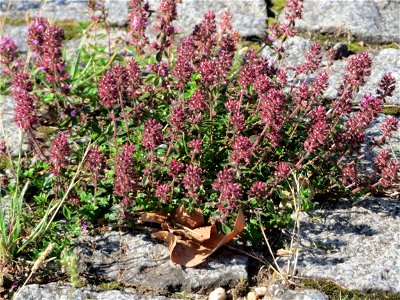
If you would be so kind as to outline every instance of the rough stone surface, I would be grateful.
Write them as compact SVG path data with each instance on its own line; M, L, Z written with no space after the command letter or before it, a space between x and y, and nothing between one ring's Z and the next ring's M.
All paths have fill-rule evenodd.
M181 31L185 35L190 33L195 25L200 22L203 14L211 10L219 17L223 11L229 10L233 15L233 27L238 30L243 36L264 35L265 26L267 19L267 10L265 0L243 0L239 1L223 0L186 0L177 6L179 20L174 23ZM45 6L42 10L41 15L48 18L63 20L74 19L79 20L83 20L87 18L86 0L48 0ZM5 14L18 17L23 17L24 13L28 12L33 16L37 13L41 6L41 1L19 0L21 1L13 1L10 11L6 12L8 2L0 3L0 15ZM128 0L106 0L106 6L109 10L109 20L112 25L123 26L128 23ZM160 4L159 0L149 0L150 9L156 10Z
M329 300L328 296L316 290L307 289L305 290L286 290L282 295L270 296L266 296L262 299L264 300L314 300Z
M160 242L144 234L133 234L111 231L102 236L83 236L78 249L82 254L82 259L90 272L106 280L117 281L126 286L140 287L140 291L147 290L162 294L180 291L206 293L218 287L228 287L234 285L239 279L247 279L247 257L235 255L222 250L219 255L215 254L203 264L195 268L185 268L179 265L175 265L170 262L168 249Z
M354 101L360 101L363 94L370 93L374 95L378 84L385 73L391 73L396 80L396 87L393 96L387 98L386 101L391 104L400 104L400 74L398 70L400 70L400 50L391 48L368 52L370 53L372 60L371 75L366 79L366 83L359 91L355 97ZM305 56L312 42L312 41L296 36L284 41L285 52L283 62L283 66L287 67L300 66L305 60ZM347 72L345 68L347 64L348 57L343 57L342 59L336 60L330 68L327 67L327 60L324 52L323 55L324 58L321 64L321 68L314 73L311 77L315 76L319 71L327 70L330 76L329 81L329 88L328 88L325 96L329 98L334 98L337 94L339 86L343 81L343 77ZM270 48L265 48L262 53L265 57L273 57L274 53ZM290 72L289 72L289 77L294 75Z
M373 161L374 157L383 150L387 150L394 158L400 158L400 125L396 132L394 132L392 137L389 143L380 148L373 148L372 150L370 146L364 145L362 151L366 156L361 161L362 166L360 172L372 172L373 165L374 165ZM380 128L384 123L387 116L383 114L379 114L378 117L367 130L367 139L375 138L377 139L381 136L381 132ZM400 116L396 116L396 118L400 121Z
M138 294L133 292L129 292L114 290L103 291L89 288L75 288L71 286L59 285L53 283L46 285L40 285L36 284L28 285L20 289L14 300L35 300L39 299L44 300L84 300L88 299L95 300L108 300L112 299L117 300L156 300L173 299L162 296L153 296Z
M366 292L377 291L396 293L400 293L400 234L398 229L400 225L400 201L384 198L366 198L356 203L352 201L342 201L334 206L323 209L317 210L310 215L303 214L301 218L301 239L300 246L302 250L299 255L297 266L298 276L325 279L330 279L350 290L358 290ZM279 260L283 267L287 259L281 257Z
M341 0L332 0L328 1L314 0L305 0L302 20L296 21L296 27L303 31L320 32L349 33L361 40L378 43L395 42L400 42L400 24L399 20L400 10L400 2L397 0L355 0L351 1ZM285 11L280 15L280 19L284 18Z
M0 95L0 139L5 139L6 143L9 148L10 154L13 156L17 156L19 152L19 130L13 121L14 117L15 100L12 97ZM25 151L28 149L28 144L25 138L24 140L22 150Z

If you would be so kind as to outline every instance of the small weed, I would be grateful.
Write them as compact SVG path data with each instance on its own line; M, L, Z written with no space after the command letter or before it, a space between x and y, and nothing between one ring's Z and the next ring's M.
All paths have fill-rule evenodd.
M307 279L302 279L300 284L306 288L316 289L327 295L331 300L342 300L346 299L351 300L380 300L384 299L393 300L398 300L400 295L386 293L382 292L373 292L365 293L358 291L349 291L330 280L322 279L315 279L305 278Z

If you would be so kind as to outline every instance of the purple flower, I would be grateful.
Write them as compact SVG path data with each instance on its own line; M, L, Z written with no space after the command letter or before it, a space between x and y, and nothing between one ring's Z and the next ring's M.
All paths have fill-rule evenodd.
M217 180L213 183L212 187L220 193L218 208L222 213L224 218L233 210L239 205L239 201L242 197L241 186L240 184L234 182L234 170L224 167L224 169L217 174Z
M202 90L198 90L194 92L189 102L189 109L195 112L202 112L204 111L206 107L205 100L205 95L203 91Z

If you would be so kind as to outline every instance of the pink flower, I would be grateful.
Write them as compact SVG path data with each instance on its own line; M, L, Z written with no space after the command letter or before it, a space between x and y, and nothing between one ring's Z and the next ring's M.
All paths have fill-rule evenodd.
M150 15L149 7L148 3L144 4L142 0L131 0L129 4L129 21L128 30L129 28L128 37L128 41L129 45L134 46L143 47L148 44L148 39L145 34L145 30L149 23L148 19Z
M244 136L238 136L235 141L233 145L233 150L231 154L231 159L234 164L238 166L244 163L249 165L252 154L252 145L249 138Z
M198 166L193 165L189 165L186 169L185 175L182 182L187 190L191 190L194 191L200 187L200 186L203 182L202 173L202 169Z
M189 109L195 112L202 112L204 111L206 107L205 100L205 96L203 91L202 90L198 90L194 92L189 102Z
M151 119L146 122L142 136L142 145L147 149L153 149L157 146L161 144L163 140L162 130L162 126L158 121Z
M117 155L116 160L115 166L114 195L123 197L122 206L126 207L131 203L130 193L136 192L137 186L137 181L133 158L133 154L135 153L135 148L133 143L125 143L122 147L121 152Z
M156 197L158 197L163 203L167 203L170 199L171 198L170 193L170 187L169 185L164 183L165 184L159 184L156 189L155 193Z
M275 173L274 173L277 178L279 179L283 179L288 178L289 175L291 170L287 163L283 162L279 162L277 167Z
M68 165L69 161L69 157L71 154L71 152L68 140L65 134L63 133L58 134L52 143L50 153L50 163L52 164L51 171L54 175L58 175L61 173L62 169L66 167Z
M342 177L340 180L344 183L342 184L349 185L355 183L356 180L358 176L358 173L357 168L355 164L348 164L350 165L346 165L342 170Z
M178 177L178 175L182 172L184 168L184 164L177 161L178 160L172 159L168 166L168 174L174 178Z
M100 103L107 108L111 108L115 105L119 103L119 99L124 100L125 98L126 85L128 76L126 68L118 64L112 67L111 70L103 74L99 84L98 94L100 99Z
M91 148L88 154L87 159L87 166L90 170L94 172L98 172L101 170L104 163L104 157L101 152L98 148L98 146L93 146L95 147Z
M398 182L398 178L399 166L397 161L389 161L386 166L382 168L381 175L380 183L381 183L383 187L388 187L397 182Z
M66 69L66 63L62 59L62 41L64 37L64 33L61 27L51 25L46 19L37 17L28 29L28 43L35 57L37 58L35 63L37 67L45 73L47 82L59 82L67 79L69 75Z
M254 183L253 184L248 193L249 195L258 199L261 199L265 197L266 195L266 183L264 182L258 181Z
M378 98L383 100L384 102L386 98L392 96L395 89L395 85L396 81L394 77L389 73L385 74L384 74L379 84L379 87L376 92L378 96Z
M188 144L189 148L191 148L191 154L193 155L201 153L201 152L203 148L202 143L200 139L192 139Z
M0 63L5 65L9 65L17 58L18 54L18 48L16 42L12 39L7 36L1 39L0 40Z
M17 101L17 105L14 111L14 121L16 125L26 131L32 129L34 125L38 122L38 118L35 112L35 108L33 102L33 97L31 93L33 89L33 82L29 80L29 75L23 71L19 71L15 76L13 81L13 85L10 95Z

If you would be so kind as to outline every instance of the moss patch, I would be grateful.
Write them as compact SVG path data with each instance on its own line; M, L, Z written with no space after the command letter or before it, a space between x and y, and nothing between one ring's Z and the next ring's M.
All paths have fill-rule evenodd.
M370 44L355 40L355 38L349 35L341 33L334 34L332 33L323 33L325 34L320 33L306 34L303 33L298 35L316 42L328 48L333 46L338 43L342 43L347 45L349 51L356 53L356 52L386 49L389 48L400 49L400 44L395 43L381 44Z
M62 21L54 21L53 24L57 26L62 27L64 31L64 39L67 40L78 38L82 35L83 31L84 30L90 25L90 21L87 21L79 22L75 20L64 20ZM5 17L4 20L4 24L5 24L13 26L22 26L26 25L31 21L23 18L17 18Z
M55 25L62 27L64 31L64 38L65 40L69 40L80 37L85 29L90 25L90 21L80 22L75 21L77 20L66 20L62 21L55 21L54 24Z
M267 3L267 7L268 21L267 20L268 25L270 25L276 22L277 22L279 14L280 14L286 5L286 0L267 0L266 3Z
M10 25L13 26L20 26L27 25L27 20L21 17L20 18L16 17L10 18L12 17L5 17L4 20L4 24Z
M389 115L391 115L400 116L400 105L393 105L389 106L383 108L383 113Z
M122 285L120 283L113 281L115 282L103 282L98 284L97 287L101 290L118 290L122 289Z
M304 287L318 290L327 295L332 300L342 300L346 299L350 300L377 300L388 299L393 300L395 299L400 300L400 294L390 294L381 292L365 293L357 291L350 291L343 288L333 282L329 280L317 279L303 279L301 283Z

